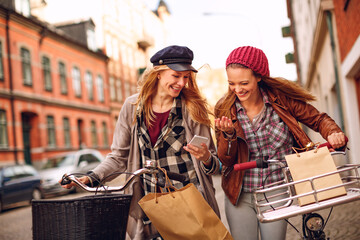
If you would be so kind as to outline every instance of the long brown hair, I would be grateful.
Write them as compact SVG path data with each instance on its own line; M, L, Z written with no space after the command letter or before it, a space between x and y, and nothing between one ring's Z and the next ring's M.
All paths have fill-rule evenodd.
M146 121L147 126L151 126L154 120L155 116L152 109L151 105L152 97L156 94L158 83L158 73L165 70L170 69L167 65L163 65L151 67L146 69L139 83L140 91L138 98L135 104L138 109L140 107L138 114L144 114ZM188 110L192 119L196 122L211 127L211 122L208 115L213 113L210 110L209 106L205 98L201 96L200 91L197 84L195 80L196 76L194 72L191 72L187 85L182 89L181 93L185 102L186 107ZM136 119L136 115L134 121L134 123Z
M315 101L317 98L308 91L296 83L288 80L284 78L278 77L275 78L271 77L262 76L253 71L252 70L253 75L262 79L258 84L260 88L261 86L264 90L285 95L290 98L304 102ZM218 104L217 108L218 113L215 114L218 116L223 116L230 117L230 108L234 103L236 96L234 92L230 90L230 86L228 91L225 95L222 102ZM237 63L233 63L228 65L226 69L231 68L244 68L251 69L243 65Z

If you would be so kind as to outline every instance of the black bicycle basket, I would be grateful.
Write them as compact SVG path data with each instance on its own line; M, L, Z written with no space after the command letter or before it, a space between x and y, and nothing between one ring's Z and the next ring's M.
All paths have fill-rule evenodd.
M80 240L105 239L125 239L128 216L132 196L124 194L110 194L106 195L94 195L82 197L74 199L52 200L32 200L33 240L39 240L72 239Z

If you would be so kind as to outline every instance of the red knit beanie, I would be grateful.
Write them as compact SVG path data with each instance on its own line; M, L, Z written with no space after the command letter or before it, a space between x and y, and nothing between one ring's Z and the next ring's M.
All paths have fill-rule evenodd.
M242 46L244 47L239 47L233 50L229 55L226 61L226 66L227 68L229 64L236 63L243 65L249 68L253 71L261 75L261 76L265 76L270 77L268 62L267 58L263 51L257 48L249 46Z

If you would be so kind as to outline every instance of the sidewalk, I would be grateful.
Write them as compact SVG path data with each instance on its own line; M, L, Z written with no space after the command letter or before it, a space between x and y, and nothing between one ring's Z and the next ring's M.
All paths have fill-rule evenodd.
M360 240L360 201L356 201L347 204L339 205L334 207L332 213L328 222L325 228L326 237L332 240ZM214 185L216 189L216 196L219 206L221 214L221 219L225 226L229 229L225 214L224 205L224 193L221 188L221 175L213 176ZM301 236L288 224L286 240L302 240ZM301 226L302 222L302 216L300 215L289 219L290 223L294 225L302 235L302 230ZM330 209L326 209L316 212L321 214L325 221L329 213Z

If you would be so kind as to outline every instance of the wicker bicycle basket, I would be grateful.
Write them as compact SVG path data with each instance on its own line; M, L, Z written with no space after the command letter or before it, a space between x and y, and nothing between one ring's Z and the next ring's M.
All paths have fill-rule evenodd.
M82 197L74 199L54 200L32 200L33 239L36 240L74 239L79 240L84 239L125 239L126 229L130 204L132 196L124 194L111 194L107 195L95 195Z

